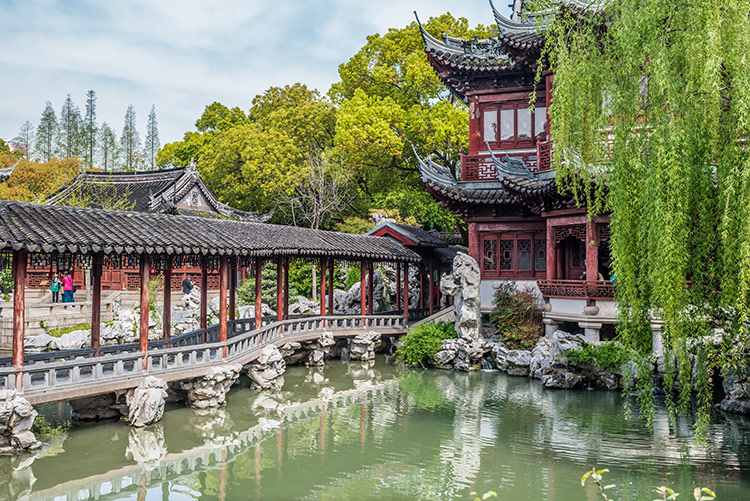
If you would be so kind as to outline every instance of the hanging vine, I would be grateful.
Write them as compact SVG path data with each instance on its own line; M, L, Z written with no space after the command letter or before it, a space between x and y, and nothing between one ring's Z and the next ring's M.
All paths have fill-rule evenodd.
M750 0L605 0L596 8L582 8L579 1L538 0L532 8L549 13L538 18L547 24L542 66L554 72L553 100L549 107L555 150L553 161L559 189L570 192L593 213L611 213L612 245L620 315L617 330L619 339L645 359L651 352L651 321L658 317L664 322L665 382L672 417L689 409L693 393L699 403L696 433L701 436L709 421L712 375L740 362L747 356L750 282L750 162L744 139L750 137L750 76L747 50L750 45ZM640 412L650 424L653 414L651 364L641 362L635 379Z

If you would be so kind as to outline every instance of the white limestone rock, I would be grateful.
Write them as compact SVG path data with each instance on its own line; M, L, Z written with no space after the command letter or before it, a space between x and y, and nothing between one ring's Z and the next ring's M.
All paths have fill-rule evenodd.
M480 279L479 266L473 258L463 252L459 252L454 259L452 273L443 275L440 286L443 293L454 296L455 327L459 337L469 343L480 339L481 318L479 289Z
M73 350L91 346L91 334L89 330L77 330L63 335L57 338L53 338L49 345L52 350Z
M507 353L506 360L507 369L506 370L509 375L516 376L529 376L529 368L531 361L531 352L527 350L511 350Z
M248 365L247 374L251 381L251 388L261 390L280 389L283 385L283 375L286 369L286 363L281 353L277 347L273 345L265 346L256 362Z
M586 343L584 336L580 334L572 334L559 330L557 330L551 335L549 351L552 358L556 358L562 356L566 352L572 349L577 349L583 347Z
M0 454L6 454L41 448L41 443L37 441L31 429L35 420L37 413L28 401L13 390L0 390Z
M314 301L308 299L303 296L298 296L295 302L289 305L289 315L315 315L319 313L320 309L320 305L318 302Z
M45 333L34 336L29 336L25 337L24 342L24 350L29 353L46 351L50 348L50 344L56 339L51 336Z
M71 414L73 419L81 421L92 421L115 418L120 416L120 410L114 393L107 393L105 394L97 395L68 401L72 409Z
M137 388L128 391L127 397L128 413L128 419L131 426L138 427L142 427L150 425L158 421L163 417L165 402L167 395L167 383L164 381L152 376L146 376Z
M351 341L349 354L351 360L361 360L363 361L375 359L375 349L379 347L381 343L381 334L375 331L371 331L365 334L359 334Z
M227 364L222 366L209 368L203 376L184 381L180 381L180 387L187 392L189 402L191 407L199 409L219 406L225 404L226 400L226 395L231 387L237 380L242 370L242 366L237 364Z

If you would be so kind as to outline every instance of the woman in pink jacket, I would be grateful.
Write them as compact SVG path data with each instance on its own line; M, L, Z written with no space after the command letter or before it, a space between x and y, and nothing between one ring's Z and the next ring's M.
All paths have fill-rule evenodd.
M63 302L66 303L70 302L70 303L74 302L73 292L74 292L72 272L70 271L62 278L63 292Z

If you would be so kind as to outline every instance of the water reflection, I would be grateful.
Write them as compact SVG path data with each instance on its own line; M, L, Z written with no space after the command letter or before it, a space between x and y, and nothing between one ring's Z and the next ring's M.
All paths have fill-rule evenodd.
M119 423L75 427L57 446L47 445L43 453L25 460L5 459L0 474L5 481L0 496L5 499L292 499L360 499L364 498L467 499L469 491L495 490L502 496L563 500L581 499L586 495L578 484L581 473L592 464L612 469L608 481L618 484L618 494L625 499L647 498L655 485L668 484L688 495L694 483L714 487L722 500L742 499L743 489L750 489L750 427L746 419L720 419L709 430L708 447L699 447L693 442L689 419L682 419L676 429L670 429L665 408L658 409L652 431L624 418L620 394L601 391L546 391L538 382L491 372L464 374L435 371L397 371L380 360L376 363L335 363L325 369L290 368L283 391L265 394L243 389L231 392L226 408L198 411L182 408L168 409L161 424L135 431Z

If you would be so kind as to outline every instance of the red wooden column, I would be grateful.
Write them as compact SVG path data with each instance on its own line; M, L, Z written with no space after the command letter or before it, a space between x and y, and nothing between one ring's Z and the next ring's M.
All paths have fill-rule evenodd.
M223 357L226 357L227 325L227 311L228 276L228 270L229 266L228 261L228 256L224 255L220 257L219 270L219 342L224 343L222 351L223 353Z
M596 223L589 217L586 223L586 278L588 282L593 282L598 280L598 235Z
M550 223L549 219L547 220L546 235L546 278L549 280L553 280L558 279L556 259L557 258L555 245L554 232L554 228Z
M403 313L406 318L406 322L408 325L409 311L409 264L405 262L404 265L404 277L403 294L404 298Z
M401 309L401 263L396 263L396 308L397 311Z
M432 258L429 262L429 277L428 284L429 290L428 294L429 302L429 316L433 315L434 311L434 305L435 301L434 292L434 266Z
M278 258L277 263L277 272L276 276L277 286L276 295L277 321L282 321L284 317L285 313L284 284L285 267L283 258Z
M233 259L230 263L228 260L228 268L227 266L229 292L228 299L228 319L231 324L229 327L230 332L234 334L235 330L234 322L236 319L236 296L237 274L236 266L231 263L236 263Z
M468 223L468 239L469 255L477 261L477 263L483 263L480 255L480 247L479 236L478 232L477 223Z
M172 273L171 260L167 259L163 275L163 340L165 341L166 347L170 347L171 337L171 292Z
M327 267L325 258L321 258L319 267L320 271L320 316L326 316L326 302L327 298L326 287L326 275Z
M255 329L260 329L262 325L262 278L263 260L257 257L255 265L255 303L254 307L255 311Z
M328 315L334 315L334 259L330 258L328 262Z
M25 317L25 289L28 254L26 250L13 251L13 258L12 269L14 280L14 297L12 361L14 368L18 370L15 380L15 387L22 390L23 384L23 373L19 371L23 370L24 360Z
M287 257L284 261L284 319L288 319L289 315L289 261Z
M101 281L103 254L98 252L93 256L92 263L92 300L91 323L92 330L91 333L91 344L95 357L100 355L101 308Z
M366 315L366 267L367 265L365 261L361 261L361 273L360 286L361 295L360 293L361 299L361 315L364 316Z
M144 371L148 368L148 355L147 357L148 347L149 311L149 286L151 263L151 257L147 254L142 254L140 261L140 320L139 351L144 353L142 366Z
M367 291L368 297L368 314L372 315L374 311L374 296L373 292L374 272L374 263L369 262Z
M558 280L562 279L565 275L565 269L564 271L565 263L565 255L564 250L562 245L558 245L554 247L555 259L555 273ZM576 276L575 279L579 279ZM567 278L570 279L570 277Z
M201 265L200 297L200 327L204 332L204 343L207 342L207 309L208 305L207 294L207 276L208 272L205 261Z

